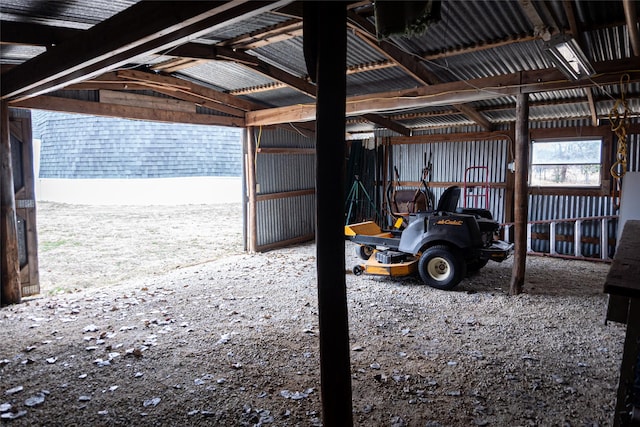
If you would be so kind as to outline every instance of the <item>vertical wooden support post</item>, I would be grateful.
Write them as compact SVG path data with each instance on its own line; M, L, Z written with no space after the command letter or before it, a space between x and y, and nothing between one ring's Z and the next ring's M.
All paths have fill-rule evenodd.
M16 210L11 152L9 122L8 102L1 102L0 115L0 232L0 256L1 274L0 305L21 303L21 284L20 282L17 227Z
M510 295L516 295L521 293L524 282L526 265L528 208L528 181L529 147L528 122L529 114L528 94L519 94L517 98L516 111L515 154L515 169L514 202L514 241L515 245L512 275L510 283Z
M308 67L316 69L317 93L316 140L316 232L321 388L323 425L329 427L353 425L347 300L346 299L344 224L345 188L345 130L346 94L346 2L304 2L305 53Z
M246 180L248 199L248 223L247 227L248 241L248 252L256 252L257 248L257 214L256 191L256 150L253 138L253 128L248 128L246 134Z

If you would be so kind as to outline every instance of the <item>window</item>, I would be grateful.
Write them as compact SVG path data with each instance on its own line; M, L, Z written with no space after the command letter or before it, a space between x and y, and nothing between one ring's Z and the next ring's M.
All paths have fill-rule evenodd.
M548 140L532 141L530 179L530 186L555 187L599 187L601 183L601 149L602 143L601 139Z

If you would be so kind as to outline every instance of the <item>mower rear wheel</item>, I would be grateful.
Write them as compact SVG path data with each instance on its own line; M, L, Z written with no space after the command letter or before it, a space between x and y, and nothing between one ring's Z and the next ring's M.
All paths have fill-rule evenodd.
M466 264L462 256L455 250L445 245L436 245L425 250L419 260L418 269L421 278L426 285L443 290L449 290L455 287L466 275Z
M356 249L356 253L360 258L364 260L368 260L371 256L373 254L374 248L370 246L364 245L359 245Z

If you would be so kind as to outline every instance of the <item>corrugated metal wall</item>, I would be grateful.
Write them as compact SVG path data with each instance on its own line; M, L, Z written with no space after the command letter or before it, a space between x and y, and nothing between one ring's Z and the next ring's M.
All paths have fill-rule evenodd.
M253 142L258 148L256 156L256 175L257 197L256 207L257 223L257 248L271 246L306 237L311 238L315 231L315 194L290 195L286 193L302 190L313 190L315 186L315 156L311 154L292 153L288 154L278 154L268 153L266 149L271 148L297 149L315 148L315 139L308 137L292 128L291 131L280 129L263 130L253 129ZM263 198L272 194L275 198ZM266 152L259 152L262 147Z
M440 183L458 183L462 188L465 180L465 171L470 167L487 166L488 180L489 185L504 184L506 179L506 166L510 158L509 139L493 139L462 142L447 142L420 144L394 145L392 151L392 164L399 169L400 181L417 181L421 179L423 169L430 157L432 164L431 182L436 185ZM484 204L484 198L477 197L478 207L486 207L491 211L495 219L504 222L504 199L505 191L504 186L490 188L488 207ZM467 175L467 182L485 182L484 170L470 170ZM445 187L441 186L434 186L429 188L433 193L436 205ZM467 200L467 206L473 206L476 200L470 196ZM463 195L460 196L459 207L464 205ZM467 132L475 132L479 129L470 128ZM480 196L480 190L476 188L476 194Z
M432 153L432 183L456 182L463 184L465 169L471 166L488 166L489 182L505 184L507 163L513 159L509 140L482 140L477 141L397 145L392 147L392 163L398 168L401 181L418 181L425 166L425 157ZM529 200L529 221L617 215L611 198L607 196L551 195L530 195ZM600 244L601 228L600 221L584 221L581 226L581 232L583 239L581 250L583 256L596 258L601 256ZM574 255L574 223L564 223L557 226L555 252L564 255ZM628 171L640 171L640 134L629 134L627 139ZM504 222L505 205L504 201L505 189L502 187L490 189L489 209L498 221ZM542 238L532 240L532 251L550 253L549 224L535 224L531 232ZM587 128L592 125L589 119L556 122L530 122L530 129L557 128ZM610 257L614 252L617 220L608 220L606 228L609 238L609 246L605 255ZM432 187L436 203L445 187ZM396 135L387 131L375 133L380 138ZM455 132L478 132L477 128L469 127ZM614 138L611 156L615 156L616 142ZM633 123L638 123L639 119L634 119ZM439 131L444 134L450 131ZM461 199L459 207L464 203Z

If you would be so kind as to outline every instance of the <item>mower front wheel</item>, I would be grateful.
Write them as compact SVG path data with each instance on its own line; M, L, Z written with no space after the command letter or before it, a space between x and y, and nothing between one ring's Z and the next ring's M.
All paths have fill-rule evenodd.
M455 287L466 275L466 264L462 256L458 254L455 250L444 245L437 245L426 249L420 258L418 266L418 270L421 278L426 285L443 290L449 290Z

